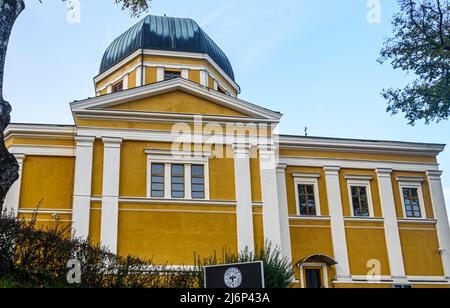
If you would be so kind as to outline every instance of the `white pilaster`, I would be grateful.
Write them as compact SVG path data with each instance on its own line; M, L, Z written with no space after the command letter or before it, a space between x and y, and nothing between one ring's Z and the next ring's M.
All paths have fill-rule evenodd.
M394 197L394 193L392 187L391 169L377 169L378 180L380 193L380 199L385 223L385 233L390 269L392 278L397 280L406 279L401 242L399 233L398 222Z
M290 233L289 217L288 208L287 196L286 175L286 169L287 165L283 164L277 166L277 181L278 201L280 216L281 238L281 246L283 254L291 263L292 261L292 253Z
M73 212L72 220L73 220L72 231L73 238L87 239L89 236L89 229L91 205L91 190L92 178L93 156L94 143L95 139L94 137L86 137L78 136L75 137L76 145L76 160L75 164L74 187Z
M142 67L140 66L138 66L136 70L136 87L138 87L142 86Z
M209 78L208 77L208 72L205 70L201 70L200 73L200 85L207 87L208 85Z
M261 149L259 150L260 162L261 186L263 205L263 222L265 239L269 241L273 246L279 249L283 249L281 230L281 215L278 197L277 180L277 171L275 150L271 148L269 149Z
M123 90L127 90L129 86L129 76L127 73L124 77L123 82Z
M238 246L238 250L242 251L247 248L250 252L254 252L255 249L254 244L253 219L253 209L251 188L250 165L250 156L249 147L246 145L234 145L235 179L236 188L237 210L237 224Z
M104 160L102 206L101 229L101 245L107 248L111 253L117 253L118 230L119 202L120 167L121 147L122 139L110 138L103 138L104 148Z
M336 274L338 279L345 280L350 278L350 271L348 253L346 238L345 228L342 205L339 176L340 167L328 166L329 167L324 167L328 199L328 203L331 220L332 237L334 253L334 257L338 263L336 266Z
M447 213L444 194L441 179L442 171L428 171L427 175L430 187L431 194L435 218L437 219L437 228L438 238L442 259L444 270L445 277L450 280L450 232L449 221Z
M164 67L157 67L157 82L159 82L164 81Z
M111 94L112 92L112 85L108 85L107 88L107 94Z
M214 80L214 84L213 89L216 91L218 91L218 84L217 80Z
M185 79L189 79L189 69L187 69L183 68L182 70L181 68L181 78Z
M15 217L17 217L19 213L20 197L21 192L21 188L23 169L24 159L25 161L26 156L22 154L14 154L15 157L19 166L19 170L18 171L19 177L16 182L12 185L6 196L5 203L5 207L8 212L13 213Z

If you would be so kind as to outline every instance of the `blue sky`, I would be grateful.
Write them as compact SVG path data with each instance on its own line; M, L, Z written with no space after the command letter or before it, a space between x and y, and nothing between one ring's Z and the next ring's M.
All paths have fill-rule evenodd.
M395 0L380 0L382 7L381 24L368 24L367 19L367 0L285 0L281 1L255 0L216 0L153 0L151 14L194 18L225 52L233 65L237 81L243 90L239 98L282 112L284 116L280 130L283 134L303 134L304 127L308 125L310 135L320 136L444 143L450 144L450 121L429 125L419 123L414 127L408 126L402 115L392 117L385 112L386 103L379 94L384 87L402 87L410 78L403 72L393 71L389 65L380 66L376 61L382 42L391 32L390 17L398 9ZM103 52L112 40L139 20L131 18L110 0L81 0L81 24L69 24L66 19L67 11L65 3L53 0L44 0L42 5L38 0L26 0L27 8L16 23L10 43L5 74L5 96L13 105L13 122L73 124L68 102L94 95L92 78L97 74ZM446 171L444 176L447 204L450 209L450 148L440 158L441 168Z

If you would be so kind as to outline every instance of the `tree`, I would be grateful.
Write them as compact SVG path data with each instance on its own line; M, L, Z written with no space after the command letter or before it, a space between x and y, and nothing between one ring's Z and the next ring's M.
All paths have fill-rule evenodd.
M413 73L417 78L402 89L384 89L382 95L388 102L387 111L393 114L403 112L410 125L414 125L417 120L424 120L426 124L449 119L450 110L450 0L399 0L401 11L395 15L392 23L393 27L393 37L387 39L384 44L379 62L383 64L387 61L391 63L394 69L400 69L408 73Z
M5 62L8 44L12 29L18 17L25 8L24 0L0 0L0 213L2 210L4 200L7 193L12 185L18 178L18 173L19 167L15 158L6 148L4 141L4 131L10 123L10 114L12 109L10 104L3 99L3 83ZM129 10L132 16L138 16L143 12L148 10L150 0L113 0L117 4L121 4L123 9Z

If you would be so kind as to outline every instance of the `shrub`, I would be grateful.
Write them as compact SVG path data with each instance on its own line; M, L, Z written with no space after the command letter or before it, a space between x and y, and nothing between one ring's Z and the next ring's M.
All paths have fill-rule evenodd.
M98 246L94 246L87 241L70 239L71 229L58 226L53 228L41 229L36 228L36 216L29 222L21 221L6 213L0 213L0 287L28 287L32 288L53 287L111 288L196 288L201 286L197 273L184 269L175 270L166 265L154 265L149 261L133 257L120 257ZM80 263L82 271L81 283L77 285L68 285L66 276L68 272L67 266L68 260L76 260Z

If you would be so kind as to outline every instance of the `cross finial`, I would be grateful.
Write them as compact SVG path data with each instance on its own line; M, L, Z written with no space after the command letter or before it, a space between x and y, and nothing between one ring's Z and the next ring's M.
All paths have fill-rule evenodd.
M304 129L305 135L306 136L308 136L308 128L309 127L305 126L305 131Z

